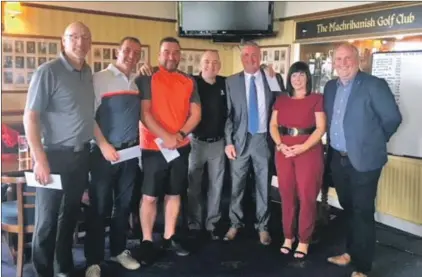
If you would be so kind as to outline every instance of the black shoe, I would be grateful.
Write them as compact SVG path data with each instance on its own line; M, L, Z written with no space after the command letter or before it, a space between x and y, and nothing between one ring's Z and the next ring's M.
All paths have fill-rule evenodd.
M152 241L145 240L144 242L143 240L140 246L140 263L143 265L152 265L155 260L157 256L157 252Z
M209 230L209 235L211 239L212 240L214 241L222 239L221 238L221 236L215 231L217 230L211 230L210 232Z
M190 229L188 235L189 238L192 239L200 239L202 235L202 231L198 229Z
M162 248L166 250L172 251L176 253L176 255L181 256L186 256L190 254L190 252L184 248L178 240L177 241L174 235L169 239L168 240L163 238L163 244Z

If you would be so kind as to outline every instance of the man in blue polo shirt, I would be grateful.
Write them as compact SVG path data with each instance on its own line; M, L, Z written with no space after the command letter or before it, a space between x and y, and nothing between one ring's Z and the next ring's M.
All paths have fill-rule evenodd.
M126 237L132 194L138 166L138 159L133 159L113 164L110 162L117 162L120 158L118 152L119 150L139 145L139 133L140 103L137 86L134 81L137 76L133 71L140 59L141 53L141 43L136 37L126 37L121 40L117 55L116 65L110 64L106 70L95 73L93 78L96 101L96 122L94 132L96 143L91 152L91 183L89 187L90 207L88 211L87 228L87 236L85 242L85 253L88 267L85 274L86 277L100 277L101 273L100 263L104 259L105 235L105 219L110 216L114 204L114 209L110 229L110 244L111 260L120 264L125 268L131 270L139 269L140 265L126 248Z

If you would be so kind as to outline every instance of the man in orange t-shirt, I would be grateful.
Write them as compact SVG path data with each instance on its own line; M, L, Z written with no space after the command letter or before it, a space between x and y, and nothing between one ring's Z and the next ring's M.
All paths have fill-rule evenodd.
M177 39L170 37L160 40L159 69L151 76L141 76L136 80L141 96L141 116L140 143L142 150L142 160L144 175L140 213L140 217L143 235L142 250L144 258L148 260L153 256L152 231L155 223L158 197L165 195L165 201L164 205L165 217L164 248L173 251L180 256L185 256L190 253L182 246L175 236L176 225L181 203L180 196L187 188L188 160L190 149L190 141L187 135L197 126L201 119L201 110L200 101L195 80L191 77L177 70L181 55L180 45ZM162 139L164 148L175 149L179 152L180 156L168 163L154 141L158 138ZM145 264L151 262L141 258Z

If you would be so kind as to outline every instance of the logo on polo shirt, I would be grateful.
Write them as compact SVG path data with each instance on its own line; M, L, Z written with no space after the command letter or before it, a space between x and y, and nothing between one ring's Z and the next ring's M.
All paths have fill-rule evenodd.
M225 95L224 90L221 90L221 96Z

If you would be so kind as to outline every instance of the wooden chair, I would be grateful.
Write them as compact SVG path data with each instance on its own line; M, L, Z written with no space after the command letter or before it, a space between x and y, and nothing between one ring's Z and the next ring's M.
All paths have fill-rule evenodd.
M2 232L12 233L17 235L17 247L11 246L9 245L10 250L16 264L16 277L22 277L23 275L24 258L25 236L34 232L35 213L35 189L26 187L26 181L23 172L9 173L5 176L1 176L1 183L10 185L16 187L16 201L6 201L2 203L2 221L1 226Z

